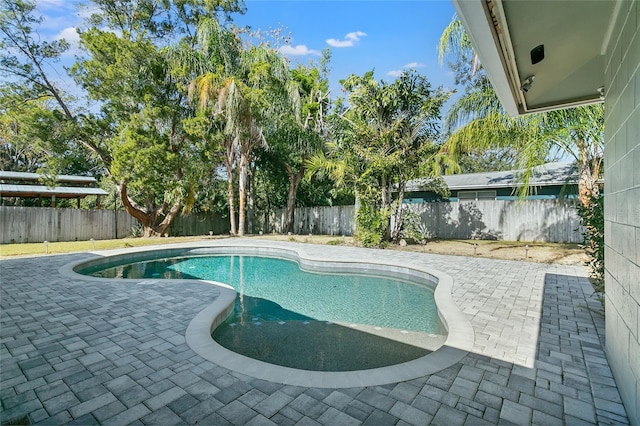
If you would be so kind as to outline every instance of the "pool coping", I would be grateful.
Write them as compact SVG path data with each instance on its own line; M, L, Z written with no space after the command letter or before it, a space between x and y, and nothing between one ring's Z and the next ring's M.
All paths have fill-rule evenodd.
M304 270L361 273L374 273L394 269L395 273L416 277L431 277L437 281L434 296L439 315L448 332L448 336L443 346L429 354L414 360L390 366L364 370L341 372L326 372L303 370L275 365L247 357L226 349L211 338L211 331L223 321L233 309L236 293L233 288L223 283L203 280L191 280L215 286L219 291L218 297L191 320L185 332L185 339L190 348L203 358L223 367L249 376L282 384L322 388L343 388L381 385L409 380L435 373L457 363L473 348L475 334L470 322L454 302L451 294L454 281L448 274L431 268L427 269L401 262L369 263L355 257L337 260L324 260L305 251L303 247L282 242L275 244L261 241L262 244L231 245L212 242L196 242L165 246L153 246L131 249L123 249L91 253L99 256L65 265L59 269L60 274L89 281L105 281L121 283L150 283L161 280L165 282L182 282L186 280L144 279L116 279L92 277L76 273L73 269L82 264L108 262L109 258L161 251L181 253L188 252L195 254L218 254L225 253L282 256L298 262Z

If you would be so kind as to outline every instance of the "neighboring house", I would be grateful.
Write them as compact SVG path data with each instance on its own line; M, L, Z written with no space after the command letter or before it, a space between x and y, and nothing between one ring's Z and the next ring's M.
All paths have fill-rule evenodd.
M607 355L631 424L640 424L640 125L640 0L596 1L583 0L565 1L454 0L454 5L469 35L477 53L503 106L512 115L562 108L605 100L605 138L604 169L605 191L606 347Z
M409 209L420 217L420 230L425 238L464 239L493 239L519 241L541 241L563 243L582 243L584 230L574 202L562 202L568 199L577 200L577 167L572 163L549 163L533 168L530 180L529 195L522 204L518 192L523 186L520 170L442 176L451 194L445 198L431 189L434 185L430 178L415 179L407 183L404 202Z
M37 199L40 206L42 199L48 199L50 207L56 207L56 199L68 198L77 200L77 207L80 208L80 200L88 196L97 196L97 208L100 208L100 197L110 195L105 191L96 187L97 183L95 178L91 177L82 176L60 175L56 177L58 185L54 187L49 187L41 183L42 176L36 173L32 173L5 171L0 171L0 199L3 205L6 199L10 199L11 205L15 205L21 199Z
M518 189L522 187L521 179L522 171L518 170L505 171L450 175L442 176L450 192L450 196L445 198L429 189L429 178L423 178L409 181L406 186L405 203L416 203L446 201L483 200L519 200ZM544 164L533 169L529 183L531 187L527 200L544 200L577 197L577 168L574 163L564 162L557 162Z

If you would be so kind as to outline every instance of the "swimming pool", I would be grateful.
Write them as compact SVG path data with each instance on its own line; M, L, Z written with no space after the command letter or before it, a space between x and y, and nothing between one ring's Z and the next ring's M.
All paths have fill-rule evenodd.
M159 247L133 250L129 249L100 253L104 257L97 257L61 268L60 272L87 281L109 281L113 283L151 285L156 279L121 279L117 280L80 276L75 272L89 267L103 266L120 262L164 257L214 255L225 254L280 257L294 261L307 271L342 273L363 275L391 275L402 280L419 281L435 287L435 297L438 307L438 314L449 333L444 344L432 353L400 364L363 370L341 372L311 371L280 366L246 357L225 348L211 338L211 334L233 311L236 292L224 283L205 281L219 289L219 295L190 322L185 335L188 344L196 353L220 366L254 377L286 384L332 388L376 385L407 380L436 372L451 365L463 357L473 344L473 331L468 321L451 300L452 280L444 273L432 270L426 265L412 265L402 261L401 256L371 256L375 263L364 262L372 252L361 249L333 248L327 251L323 246L301 245L280 242L252 241L233 239L220 244L215 242L182 244L176 248ZM355 328L359 331L385 334L388 328L359 325ZM182 279L169 278L166 282L172 285L181 285ZM350 323L338 326L349 327ZM279 321L271 325L281 325ZM251 323L257 322L250 318Z
M302 270L297 262L283 258L243 255L199 255L197 256L134 260L112 266L101 266L85 269L81 272L94 276L109 278L131 278L200 279L218 281L228 284L238 292L233 313L211 333L214 339L226 348L246 356L282 366L319 371L348 371L381 367L401 363L424 356L444 343L446 332L439 319L433 295L433 283L402 280L393 277L350 273L313 273Z

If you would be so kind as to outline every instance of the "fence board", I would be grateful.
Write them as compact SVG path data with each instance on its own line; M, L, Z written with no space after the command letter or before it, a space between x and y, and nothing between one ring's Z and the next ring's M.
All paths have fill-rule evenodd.
M294 218L294 226L293 233L299 234L348 235L352 235L355 230L354 211L354 206L332 206L310 207L300 207L295 209ZM277 233L283 233L286 214L286 210L284 208L276 209L269 217L269 228Z
M132 228L139 226L136 220L124 211L53 208L0 206L0 240L2 244L50 241L79 241L123 238L132 235ZM210 230L217 234L229 233L228 220L224 220L218 215L200 215L177 216L169 229L169 235L176 236L208 235Z
M220 216L216 214L204 214L200 213L183 216L176 216L169 227L169 235L174 236L183 236L208 235L210 231L215 235L224 234L228 234L230 227L228 219L224 219Z
M533 200L524 202L496 200L480 200L474 201L415 204L407 205L420 216L425 234L431 237L440 238L471 239L475 238L520 241L536 241L581 243L583 230L574 202L551 200Z
M581 243L583 230L574 202L562 200L531 200L522 202L501 200L480 200L474 201L426 203L420 204L409 204L405 206L418 214L421 220L421 228L425 234L431 238L454 239L495 239L517 241L536 241ZM354 206L334 206L332 207L308 207L296 208L294 216L294 233L302 234L352 235L355 230ZM277 209L270 216L269 228L281 234L284 228L285 209Z
M58 208L22 207L0 206L0 240L2 244L50 241L68 241L96 239L112 239L117 237L122 238L130 235L131 228L137 224L136 220L124 211L96 210L89 210Z
M534 200L523 202L495 200L410 204L406 205L421 217L421 229L427 237L449 239L495 239L519 241L582 242L583 229L574 204L566 201L550 200ZM129 236L133 227L137 226L136 220L124 211L90 210L0 206L0 239L3 244L18 242L67 241L97 239L111 239L116 237L116 221L118 238ZM296 209L294 219L294 234L353 235L355 229L354 206L334 206L330 207L305 207ZM216 215L199 215L177 216L168 230L171 236L208 235L210 230L215 234L225 234L229 232L229 221ZM269 214L269 227L260 222L253 229L284 233L285 209L277 209Z

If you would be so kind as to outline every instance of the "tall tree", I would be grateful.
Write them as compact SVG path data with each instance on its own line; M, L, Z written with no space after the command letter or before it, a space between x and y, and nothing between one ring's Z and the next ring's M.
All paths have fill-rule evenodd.
M347 179L355 184L356 193L362 203L356 218L358 236L365 245L376 245L383 241L399 239L402 223L402 200L406 183L409 179L425 174L437 174L439 170L437 166L439 157L434 141L437 135L441 108L449 95L440 89L433 90L426 78L414 72L406 72L392 83L378 82L373 77L373 71L361 76L352 75L341 83L348 94L348 107L332 120L335 142L329 146L328 157L321 153L309 161L310 172L322 171L334 177L338 183ZM394 187L399 195L395 200L391 197ZM391 217L395 218L392 228Z
M74 110L73 99L58 86L55 81L47 72L59 60L61 55L70 47L64 39L49 41L43 40L37 32L37 28L42 22L42 17L37 14L35 2L30 0L8 0L1 3L0 10L0 75L6 77L1 84L3 93L4 107L18 111L25 109L23 103L40 102L40 105L52 111L61 126L75 128L67 134L72 138L67 142L83 144L105 162L109 162L110 158L97 141L82 130L83 116Z
M197 20L208 14L215 18L217 13L240 10L239 2L233 1L184 0L172 2L159 2L147 0L96 0L97 12L89 19L94 26L81 34L81 45L90 56L79 60L72 70L75 78L87 91L92 98L102 103L101 124L109 131L105 140L112 158L109 170L117 185L125 209L143 225L145 236L164 235L173 219L182 210L188 210L193 206L197 166L190 158L198 157L198 144L184 129L185 120L193 116L194 110L187 100L184 84L171 73L170 51L165 46L167 40L178 39L186 46L193 46L195 42L192 32Z
M243 46L240 39L233 33L211 20L203 20L198 28L198 40L205 59L197 62L203 65L201 72L193 80L190 87L191 96L199 100L200 110L211 110L213 115L221 119L226 137L227 155L226 165L229 180L233 158L237 167L239 200L237 233L241 236L245 234L245 221L248 173L256 147L267 145L262 129L270 114L279 103L273 101L284 93L291 94L286 86L290 80L288 66L282 55L267 45ZM232 205L232 180L229 184L230 209Z
M211 153L220 152L223 160L227 183L227 200L230 223L230 234L237 234L234 181L234 172L238 151L238 140L234 134L226 131L227 120L221 112L222 103L229 92L235 92L236 87L233 78L234 72L238 68L239 58L242 48L241 41L235 34L224 27L217 20L202 19L197 27L195 48L184 41L170 50L172 61L172 74L185 82L189 99L196 102L197 116L201 118L201 123L213 132L200 132L209 134L207 150Z
M267 128L266 136L269 143L269 148L263 157L269 159L285 169L288 179L288 191L285 216L284 232L292 232L294 224L294 215L298 190L306 172L307 159L320 150L327 137L326 122L325 118L328 112L329 103L327 74L328 52L325 52L320 68L300 65L291 71L294 87L297 92L296 98L300 98L300 104L292 105L285 93L281 97L282 104L281 111Z
M91 56L77 62L72 71L76 80L89 94L91 98L102 103L102 115L97 121L110 132L105 135L104 144L111 160L106 165L117 186L122 201L126 211L137 219L143 227L145 236L157 236L165 234L173 218L179 213L185 192L189 190L184 183L187 150L190 146L180 121L190 114L181 95L178 91L175 82L166 74L167 64L162 51L149 38L142 36L132 40L126 33L121 36L94 27L81 34L81 44Z
M75 108L47 74L45 64L58 58L68 45L65 41L43 42L35 31L41 20L35 13L35 2L28 0L7 0L0 10L1 47L0 68L5 75L10 75L8 87L25 99L48 97L56 101L60 114L75 129L70 134L75 142L82 143L98 157L107 174L114 179L126 210L144 226L145 235L162 235L181 208L189 208L193 197L192 174L189 161L194 145L182 128L182 120L192 115L192 111L171 75L163 46L170 40L184 39L187 43L192 42L194 24L203 16L217 16L243 10L242 2L234 0L181 0L169 1L137 0L94 0L94 13L88 20L90 28L81 34L81 48L86 56L78 60L71 72L76 80L87 92L89 98L98 101L103 108L98 115Z

